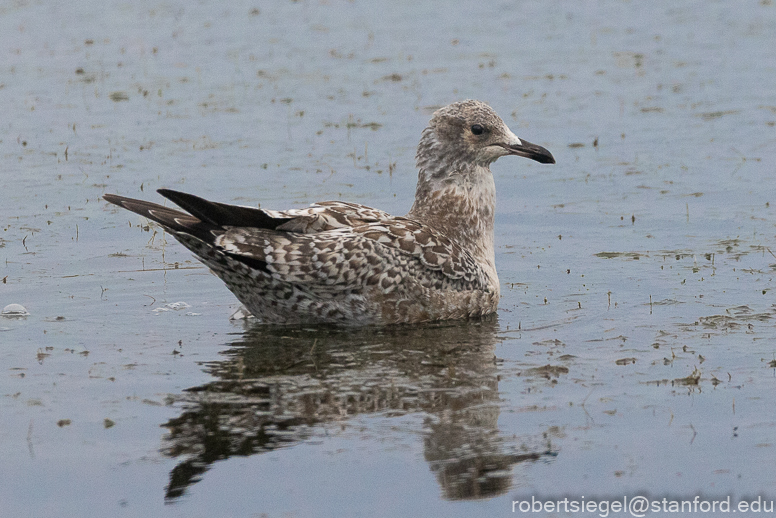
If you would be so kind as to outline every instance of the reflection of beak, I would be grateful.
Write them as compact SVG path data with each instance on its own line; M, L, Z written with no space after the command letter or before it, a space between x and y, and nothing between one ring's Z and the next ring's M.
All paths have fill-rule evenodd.
M551 153L544 147L530 143L524 140L517 139L517 142L506 144L498 144L510 153L509 154L528 158L541 163L555 164L555 160Z

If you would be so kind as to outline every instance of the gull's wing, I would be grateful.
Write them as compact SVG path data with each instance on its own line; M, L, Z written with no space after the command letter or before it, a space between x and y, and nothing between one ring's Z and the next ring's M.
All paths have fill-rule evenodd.
M277 211L212 202L190 194L163 189L158 192L184 209L187 213L149 202L108 194L102 196L108 201L159 223L211 267L223 257L264 273L276 280L297 284L347 290L361 286L378 285L387 293L409 274L416 277L422 285L434 289L481 289L487 286L487 277L470 253L429 227L411 219L392 216L385 212L358 204L343 202L325 202L314 204L307 208Z
M389 292L407 276L413 276L425 287L433 289L486 289L488 277L470 253L426 226L406 218L390 217L379 222L349 227L342 227L313 234L305 234L241 227L229 229L214 240L215 246L235 258L239 257L266 264L266 272L276 279L299 284L313 284L350 289L360 286L379 285L384 292Z

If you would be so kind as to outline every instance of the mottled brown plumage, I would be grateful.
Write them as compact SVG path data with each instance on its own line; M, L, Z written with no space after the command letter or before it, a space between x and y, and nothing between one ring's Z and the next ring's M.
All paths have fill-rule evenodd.
M419 173L415 202L408 214L401 218L363 205L337 201L317 203L307 208L278 211L222 204L164 188L157 191L184 209L187 213L139 200L105 194L104 199L160 223L222 279L249 311L262 322L277 324L307 324L328 323L354 325L409 323L485 316L496 310L500 293L494 258L493 234L495 187L488 165L503 155L525 156L543 163L555 163L548 150L518 139L490 107L478 101L470 100L452 104L436 111L421 138L416 157Z

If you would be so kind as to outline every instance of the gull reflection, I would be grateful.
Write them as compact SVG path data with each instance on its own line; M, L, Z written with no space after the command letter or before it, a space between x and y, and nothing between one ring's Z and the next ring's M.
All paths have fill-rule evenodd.
M206 370L219 379L187 390L176 398L183 412L163 425L170 431L164 438L163 453L181 460L172 471L165 495L169 501L180 496L217 461L289 447L316 436L324 426L345 422L356 417L422 415L424 456L448 500L485 498L505 493L512 484L512 466L520 462L536 460L550 451L539 431L536 437L505 438L497 428L501 402L498 390L499 370L494 350L500 340L496 318L481 321L366 329L320 328L315 329L252 327L222 353L226 358L206 364Z

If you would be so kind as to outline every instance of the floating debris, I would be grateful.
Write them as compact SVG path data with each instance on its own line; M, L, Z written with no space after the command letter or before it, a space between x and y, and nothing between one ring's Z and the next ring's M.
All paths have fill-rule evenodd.
M701 377L701 371L695 368L692 373L688 376L684 378L678 378L673 380L671 384L686 385L698 385Z
M165 307L176 311L189 308L191 307L188 303L181 301L178 302L165 304Z
M604 252L606 251L593 254L597 257L605 259L610 259L614 258L623 257L634 260L640 260L641 257L649 257L649 255L643 253L635 252Z
M569 373L569 369L564 366L555 366L548 364L542 367L530 368L517 373L518 376L531 376L542 377L548 379Z
M244 320L253 317L251 313L243 306L241 306L228 318L231 320Z
M152 309L153 312L158 314L169 311L177 311L186 309L192 307L188 303L181 301L178 302L165 304L163 307L159 307Z
M8 305L4 307L0 315L13 318L16 317L26 317L30 315L26 308L22 305L13 303Z

